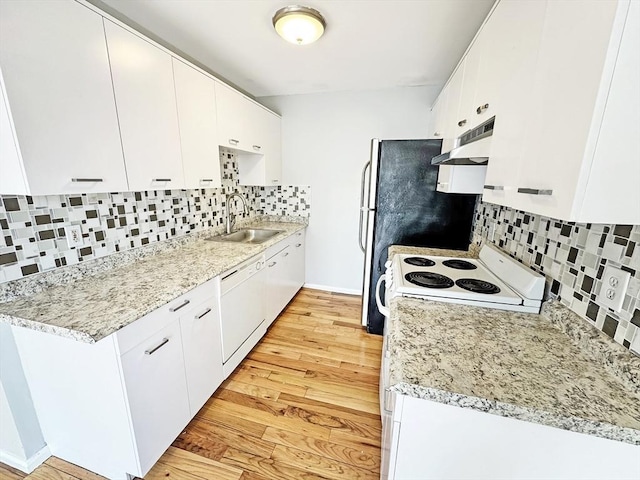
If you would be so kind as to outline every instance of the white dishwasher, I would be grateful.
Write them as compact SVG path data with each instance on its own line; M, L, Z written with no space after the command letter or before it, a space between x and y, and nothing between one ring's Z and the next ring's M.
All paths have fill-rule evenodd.
M221 275L221 300L220 304L223 360L225 377L235 368L262 336L265 330L264 289L265 285L264 254L251 258Z

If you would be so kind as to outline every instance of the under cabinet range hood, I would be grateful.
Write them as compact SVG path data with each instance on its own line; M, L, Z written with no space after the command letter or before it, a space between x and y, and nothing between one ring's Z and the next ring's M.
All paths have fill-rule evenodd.
M456 139L455 146L451 151L440 155L433 158L431 164L439 166L438 178L436 191L444 193L473 194L482 194L485 180L495 119L494 116L476 127L469 130Z
M432 165L486 165L489 157L495 117L493 117L474 128L469 130L456 139L455 147L450 151L437 156L432 159Z

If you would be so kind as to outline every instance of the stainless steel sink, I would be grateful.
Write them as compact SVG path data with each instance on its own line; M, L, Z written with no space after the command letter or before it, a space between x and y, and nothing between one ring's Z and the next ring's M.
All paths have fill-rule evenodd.
M248 228L246 229L241 229L235 232L229 234L225 234L207 238L206 240L221 242L228 242L252 244L260 244L282 232L281 230L253 229Z

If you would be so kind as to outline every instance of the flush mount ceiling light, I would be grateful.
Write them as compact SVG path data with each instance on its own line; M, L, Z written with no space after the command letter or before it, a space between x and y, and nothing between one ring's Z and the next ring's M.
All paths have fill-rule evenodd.
M319 39L323 35L326 23L322 15L316 9L297 5L284 7L278 10L273 17L273 25L277 33L284 39L289 42L299 45L304 45L312 43Z

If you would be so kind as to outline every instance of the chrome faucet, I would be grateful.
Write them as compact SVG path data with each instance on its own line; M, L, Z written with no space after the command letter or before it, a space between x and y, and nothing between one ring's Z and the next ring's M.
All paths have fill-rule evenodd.
M227 195L226 196L226 232L227 234L231 233L234 225L236 216L231 213L231 205L230 201L233 197L237 197L241 200L243 208L243 213L249 214L249 210L247 206L245 198L241 194L237 193L232 193Z

